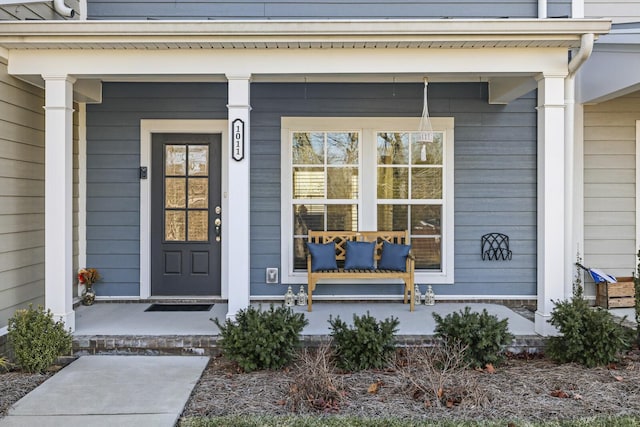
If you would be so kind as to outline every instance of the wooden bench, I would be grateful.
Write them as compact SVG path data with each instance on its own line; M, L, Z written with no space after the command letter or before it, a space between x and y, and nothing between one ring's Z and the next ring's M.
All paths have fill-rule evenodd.
M308 230L308 242L313 243L326 244L331 242L335 244L336 259L339 268L335 270L326 270L312 271L312 264L311 253L307 257L308 285L308 311L312 312L312 296L319 279L402 279L405 285L404 296L404 303L406 304L410 293L414 293L414 268L415 262L413 256L409 255L406 261L406 271L384 270L377 269L373 270L344 270L343 266L346 255L346 242L351 241L376 242L374 254L375 261L379 262L382 252L383 242L398 244L410 244L409 231L314 231ZM414 311L414 299L410 297L410 311Z

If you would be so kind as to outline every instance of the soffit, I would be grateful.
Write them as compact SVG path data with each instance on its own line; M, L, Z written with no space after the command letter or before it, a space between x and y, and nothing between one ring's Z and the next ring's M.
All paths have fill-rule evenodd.
M339 49L362 48L389 49L416 48L442 49L473 48L575 48L580 46L580 36L585 33L606 34L610 29L611 21L602 19L545 19L453 20L321 20L287 21L70 21L8 22L0 23L0 49L130 49L134 50L209 49Z

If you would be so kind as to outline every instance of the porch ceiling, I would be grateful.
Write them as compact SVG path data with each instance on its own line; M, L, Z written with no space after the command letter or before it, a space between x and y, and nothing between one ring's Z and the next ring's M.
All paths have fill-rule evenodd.
M18 49L131 49L135 50L208 49L339 49L384 48L388 49L419 48L439 49L482 48L574 48L580 46L580 36L585 33L604 34L610 30L611 21L601 19L544 19L426 20L346 20L264 21L260 20L244 21L66 21L6 22L0 23L0 47L7 50Z

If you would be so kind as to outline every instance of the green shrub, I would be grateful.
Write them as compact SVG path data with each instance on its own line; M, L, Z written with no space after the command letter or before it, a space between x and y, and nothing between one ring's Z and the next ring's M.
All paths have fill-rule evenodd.
M385 367L394 351L395 334L400 321L396 318L392 317L379 322L368 313L360 317L354 314L354 325L352 329L338 317L334 319L330 317L329 321L332 330L331 334L335 348L336 358L336 364L339 368L349 371L355 371L373 368L379 369Z
M8 371L10 366L10 363L8 359L4 356L0 356L0 372Z
M274 308L272 304L267 312L250 306L246 309L238 311L235 322L228 319L222 325L217 319L213 320L220 329L221 338L218 342L227 358L237 363L246 372L261 369L279 369L290 362L294 354L299 341L299 334L308 323L303 313L294 313L287 307Z
M435 336L444 340L447 346L461 346L466 347L464 353L466 362L475 367L484 367L488 364L499 364L503 359L502 349L513 341L513 335L508 332L508 319L498 320L497 316L491 315L484 308L481 314L476 312L471 312L471 308L467 306L463 311L452 313L443 318L436 313L432 313L436 323Z
M17 310L8 323L8 340L13 352L15 361L20 368L27 372L42 372L55 362L59 356L70 353L72 346L72 337L70 331L66 330L61 320L55 321L50 310L45 311L40 305L36 310L30 305L28 309Z
M619 353L627 349L633 332L625 328L619 323L615 321L609 312L601 308L591 308L582 296L582 292L578 290L570 301L557 302L551 314L550 323L556 327L562 335L549 338L545 352L553 359L561 363L576 362L589 367L603 365L615 361Z

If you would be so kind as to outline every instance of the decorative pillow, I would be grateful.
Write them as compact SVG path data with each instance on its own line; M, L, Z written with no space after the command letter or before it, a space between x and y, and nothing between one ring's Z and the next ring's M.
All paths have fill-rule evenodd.
M409 254L411 247L411 245L395 244L384 241L383 245L381 257L378 263L378 269L399 271L406 272L406 260Z
M307 246L311 256L311 268L313 272L321 270L334 270L338 268L336 261L335 244L332 242L326 244L312 243L307 242Z
M356 269L368 269L370 270L375 269L374 258L375 242L360 242L346 241L346 251L344 268L345 270Z

